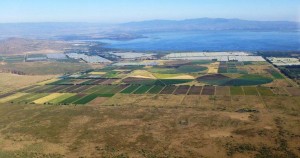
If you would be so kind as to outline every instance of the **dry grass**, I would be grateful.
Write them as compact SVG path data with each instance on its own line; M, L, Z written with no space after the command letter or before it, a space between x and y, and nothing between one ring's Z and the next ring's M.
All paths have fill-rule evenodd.
M33 76L23 75L19 75L7 73L0 73L0 93L2 93L13 90L19 89L19 88L28 86L43 81L48 80L57 76L52 75L37 75Z
M85 63L81 63L61 62L50 62L46 61L44 62L24 62L12 63L8 63L5 65L0 65L0 69L12 70L14 71L23 72L24 74L31 75L60 75L66 73L75 73L81 71L88 70L94 67L94 66ZM99 67L101 67L101 64L98 64Z
M208 96L199 98L188 98L200 101L200 105L193 107L140 107L129 105L111 107L107 106L66 106L14 105L0 105L0 156L11 157L15 155L22 157L192 157L268 157L289 157L289 155L300 155L298 148L299 123L300 117L282 113L283 109L275 108L270 112L264 107L259 107L260 113L238 113L230 110L214 108L214 102L210 102ZM276 104L274 97L267 97L269 106ZM286 106L292 106L298 109L295 102L287 102ZM175 99L168 96L164 99L160 98L157 102ZM228 98L216 98L221 101L225 99L229 102ZM291 98L283 97L279 100L286 100ZM293 111L289 107L283 110ZM134 98L138 100L143 98ZM146 96L150 98L154 96ZM206 104L207 108L203 108Z
M214 62L216 63L211 63L208 67L208 73L210 74L214 74L218 73L218 69L219 69L220 62Z

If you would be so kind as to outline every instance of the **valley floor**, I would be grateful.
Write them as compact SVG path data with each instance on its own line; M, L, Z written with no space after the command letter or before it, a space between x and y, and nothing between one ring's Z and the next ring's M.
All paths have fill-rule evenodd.
M83 106L61 106L0 104L0 157L99 157L198 157L300 157L300 120L299 116L300 108L300 97L266 97L259 99L243 97L235 97L228 100L224 99L201 96L193 96L198 98L198 104L189 107L181 103L176 103L176 96L172 96L173 106L162 106L156 107L150 102L146 105L140 100L131 105L113 106L98 106L94 104ZM131 100L136 99L131 95Z

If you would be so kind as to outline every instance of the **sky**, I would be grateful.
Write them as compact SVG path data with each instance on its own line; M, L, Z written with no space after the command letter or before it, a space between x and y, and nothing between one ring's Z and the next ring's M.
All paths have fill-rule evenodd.
M33 22L86 22L109 23L117 23L158 19L178 20L187 19L208 17L209 18L236 18L248 20L277 21L296 21L300 22L300 0L0 0L0 23Z

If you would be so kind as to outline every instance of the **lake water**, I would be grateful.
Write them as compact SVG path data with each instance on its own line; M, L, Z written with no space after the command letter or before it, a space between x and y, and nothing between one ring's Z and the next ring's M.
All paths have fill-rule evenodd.
M126 41L102 40L101 41L110 44L106 47L112 48L125 49L129 50L144 51L249 51L272 50L279 50L283 51L296 50L300 50L300 32L264 32L242 31L199 31L195 32L180 32L158 33L144 34L149 38L138 39Z

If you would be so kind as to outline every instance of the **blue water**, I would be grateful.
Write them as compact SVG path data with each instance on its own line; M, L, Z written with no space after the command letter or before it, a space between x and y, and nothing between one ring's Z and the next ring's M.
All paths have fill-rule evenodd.
M110 44L105 47L130 50L143 51L253 51L272 50L289 51L296 50L300 50L300 32L262 32L240 31L198 31L196 32L180 32L158 33L144 34L149 38L138 39L126 41L102 40L101 41Z

